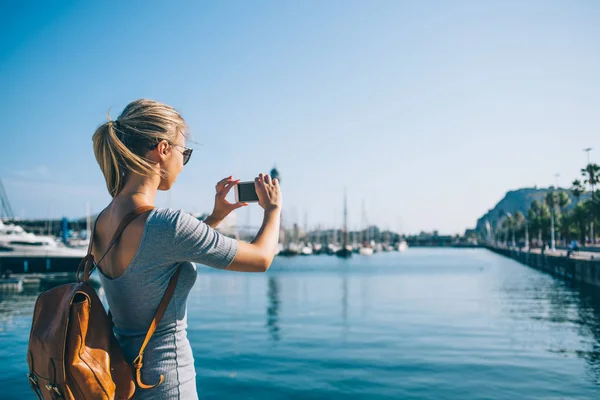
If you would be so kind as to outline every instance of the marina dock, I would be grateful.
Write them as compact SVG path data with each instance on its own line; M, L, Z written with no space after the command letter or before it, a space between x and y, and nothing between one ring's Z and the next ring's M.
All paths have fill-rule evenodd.
M578 252L568 258L565 251L545 252L543 255L539 249L528 251L520 251L516 249L493 247L486 247L491 251L504 256L541 271L571 282L600 289L600 254L589 252Z
M30 273L44 273L67 272L75 272L81 260L85 255L85 251L81 252L76 252L71 255L58 255L50 253L46 254L34 254L24 251L10 251L6 252L0 252L0 273L8 270L11 274Z

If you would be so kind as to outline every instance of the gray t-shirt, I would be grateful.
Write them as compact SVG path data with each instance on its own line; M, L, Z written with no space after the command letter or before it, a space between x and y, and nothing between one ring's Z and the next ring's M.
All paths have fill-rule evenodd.
M127 360L131 363L137 355L147 331L169 282L177 267L181 265L181 271L174 295L158 327L144 352L144 364L141 372L143 381L149 385L158 382L160 374L164 375L164 382L156 388L145 390L137 388L134 399L197 399L194 363L191 346L187 338L187 315L186 300L197 276L195 262L223 270L234 260L238 246L237 241L221 234L185 212L170 209L156 208L149 213L137 253L123 274L113 280L98 271L113 318L115 333Z

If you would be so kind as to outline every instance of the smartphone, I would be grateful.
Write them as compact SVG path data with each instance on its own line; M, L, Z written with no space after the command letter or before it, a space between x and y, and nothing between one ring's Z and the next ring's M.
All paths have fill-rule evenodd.
M235 187L235 202L258 202L259 200L255 188L254 181L250 181L246 182L242 182L238 183Z

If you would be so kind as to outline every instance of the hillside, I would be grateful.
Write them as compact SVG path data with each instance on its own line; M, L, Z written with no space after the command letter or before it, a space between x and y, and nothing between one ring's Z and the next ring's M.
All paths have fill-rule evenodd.
M523 188L517 190L509 191L496 205L480 218L477 221L476 230L482 234L486 232L485 224L487 220L493 228L505 212L509 212L514 215L517 211L521 211L526 216L531 203L534 200L541 201L552 188ZM575 204L575 199L569 191L567 191L571 199L570 207ZM562 188L558 190L566 190Z

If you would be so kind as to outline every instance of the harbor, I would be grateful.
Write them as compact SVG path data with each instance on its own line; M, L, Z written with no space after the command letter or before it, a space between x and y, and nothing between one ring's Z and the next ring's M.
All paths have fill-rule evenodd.
M107 398L211 400L600 400L600 83L600 2L494 1L262 1L254 2L35 2L3 2L0 73L3 152L0 161L0 393L1 400ZM134 383L119 368L133 369Z
M405 252L381 252L369 257L354 256L348 259L323 255L308 257L278 257L267 274L252 275L217 271L198 265L198 277L188 301L188 335L194 352L198 386L207 400L238 397L258 399L270 398L365 399L385 400L403 398L464 400L469 399L563 398L596 399L598 394L597 383L600 379L600 305L587 291L571 286L548 274L484 249L436 248L410 248ZM2 295L0 303L0 341L11 344L0 349L0 382L5 389L3 400L29 399L32 394L24 374L27 368L25 356L33 306L38 291L24 291L18 294Z

